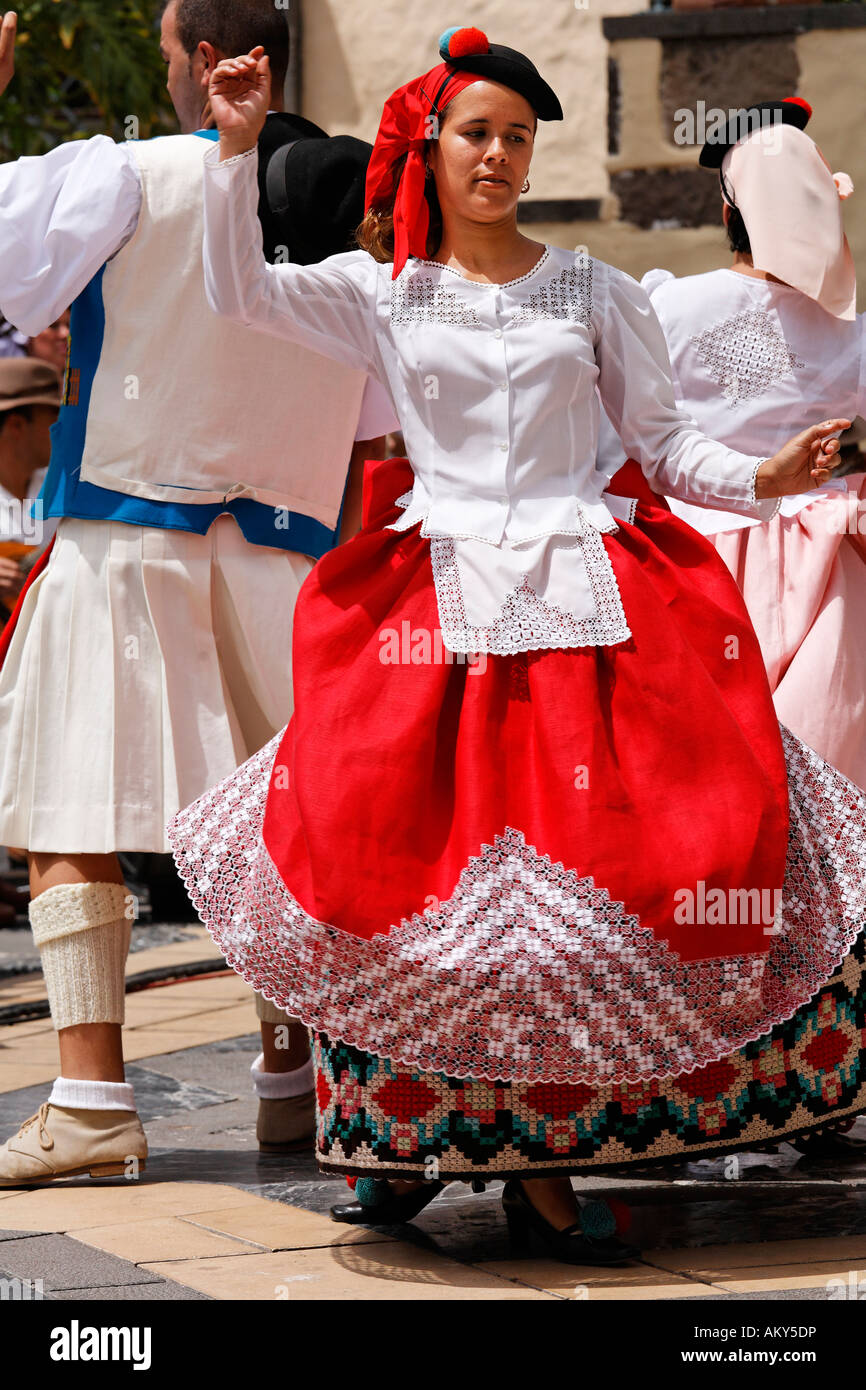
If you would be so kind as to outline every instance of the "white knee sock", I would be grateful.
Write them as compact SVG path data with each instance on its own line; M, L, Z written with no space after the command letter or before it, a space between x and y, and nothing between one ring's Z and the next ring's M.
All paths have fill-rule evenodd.
M45 891L30 903L30 922L39 951L54 1026L58 1029L95 1022L123 1023L125 1016L125 966L133 923L125 916L128 896L124 886L113 883L62 884Z

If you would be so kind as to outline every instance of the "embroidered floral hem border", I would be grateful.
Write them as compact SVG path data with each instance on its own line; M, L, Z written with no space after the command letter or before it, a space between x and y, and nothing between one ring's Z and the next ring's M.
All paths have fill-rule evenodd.
M267 791L278 737L227 781L176 817L169 832L178 866L197 910L230 964L257 992L331 1038L415 1068L465 1078L598 1084L654 1079L691 1072L766 1034L812 997L842 960L866 923L866 798L788 732L782 731L789 773L791 817L787 871L770 953L684 963L591 882L541 856L512 830L468 864L449 902L366 942L305 914L282 880L261 838Z

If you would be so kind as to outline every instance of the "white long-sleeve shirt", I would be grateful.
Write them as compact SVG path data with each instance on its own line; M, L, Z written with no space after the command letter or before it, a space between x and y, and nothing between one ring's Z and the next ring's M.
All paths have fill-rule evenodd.
M599 420L597 390L631 456L637 459L656 490L728 507L761 518L773 515L778 503L755 501L754 479L761 459L726 448L707 438L675 403L664 336L646 295L630 277L604 263L548 246L531 272L505 285L481 285L440 264L411 260L398 278L363 251L337 256L315 266L269 266L263 256L257 216L256 151L222 163L216 148L205 159L205 271L209 300L218 313L373 373L387 385L401 422L416 481L398 529L422 523L421 535L430 538L444 642L454 651L511 651L553 646L608 645L630 635L610 561L599 537L628 516L628 508L603 495L606 479L595 467Z
M137 228L142 204L141 174L129 145L98 134L90 139L65 143L44 156L26 157L0 166L0 312L29 338L53 324L98 273L129 241ZM396 428L395 414L386 393L370 378L364 394L356 439L374 439Z

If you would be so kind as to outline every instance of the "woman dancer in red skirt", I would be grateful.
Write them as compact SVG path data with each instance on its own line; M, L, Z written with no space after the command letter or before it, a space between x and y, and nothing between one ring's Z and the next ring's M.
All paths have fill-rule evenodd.
M209 295L216 311L374 373L389 387L404 429L415 485L396 503L386 494L357 538L318 565L301 595L295 625L296 714L285 735L172 823L171 842L195 903L230 963L259 991L316 1030L321 1106L335 1075L322 1069L323 1049L343 1048L356 1092L377 1060L388 1060L389 1082L364 1104L389 1106L399 1122L386 1144L364 1143L347 1108L343 1152L318 1153L328 1167L367 1180L338 1220L411 1218L450 1176L506 1176L505 1207L515 1234L535 1230L558 1257L579 1262L616 1263L634 1252L580 1209L563 1166L527 1157L509 1166L424 1164L424 1142L401 1162L401 1131L438 1132L418 1098L436 1081L483 1097L480 1137L494 1147L503 1094L565 1090L687 1073L762 1035L811 997L850 948L866 918L866 801L853 786L777 725L756 639L735 586L710 544L672 516L657 492L761 516L831 474L843 420L821 421L766 461L715 445L674 404L665 341L646 296L628 276L590 257L536 244L517 231L516 208L527 181L538 121L562 117L556 97L527 58L465 28L442 36L440 65L392 95L386 105L370 169L362 249L308 268L265 264L257 228L256 137L268 107L268 64L258 51L218 67L210 91L221 144L207 157L205 258ZM633 459L612 496L596 471L597 391Z

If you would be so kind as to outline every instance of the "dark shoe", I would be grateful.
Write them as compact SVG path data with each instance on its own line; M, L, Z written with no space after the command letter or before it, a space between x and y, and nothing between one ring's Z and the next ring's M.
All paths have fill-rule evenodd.
M527 1198L520 1183L512 1178L506 1184L501 1197L508 1225L509 1236L516 1253L528 1255L531 1249L531 1235L535 1236L553 1257L563 1262L581 1265L612 1266L637 1258L640 1253L638 1249L623 1242L614 1235L615 1220L608 1207L610 1234L591 1234L586 1227L592 1224L603 1230L604 1223L590 1221L588 1212L584 1212L584 1218L561 1232L545 1220ZM596 1208L605 1204L592 1203L591 1207Z
M364 1198L345 1205L336 1205L331 1208L332 1220L354 1224L399 1224L411 1222L442 1190L444 1185L441 1181L426 1182L414 1191L395 1195L386 1181L371 1179L360 1179L356 1188L357 1196L359 1187ZM362 1182L368 1185L361 1188Z
M789 1141L796 1150L810 1158L845 1159L862 1160L866 1154L866 1142L847 1133L855 1124L855 1119L798 1136Z

